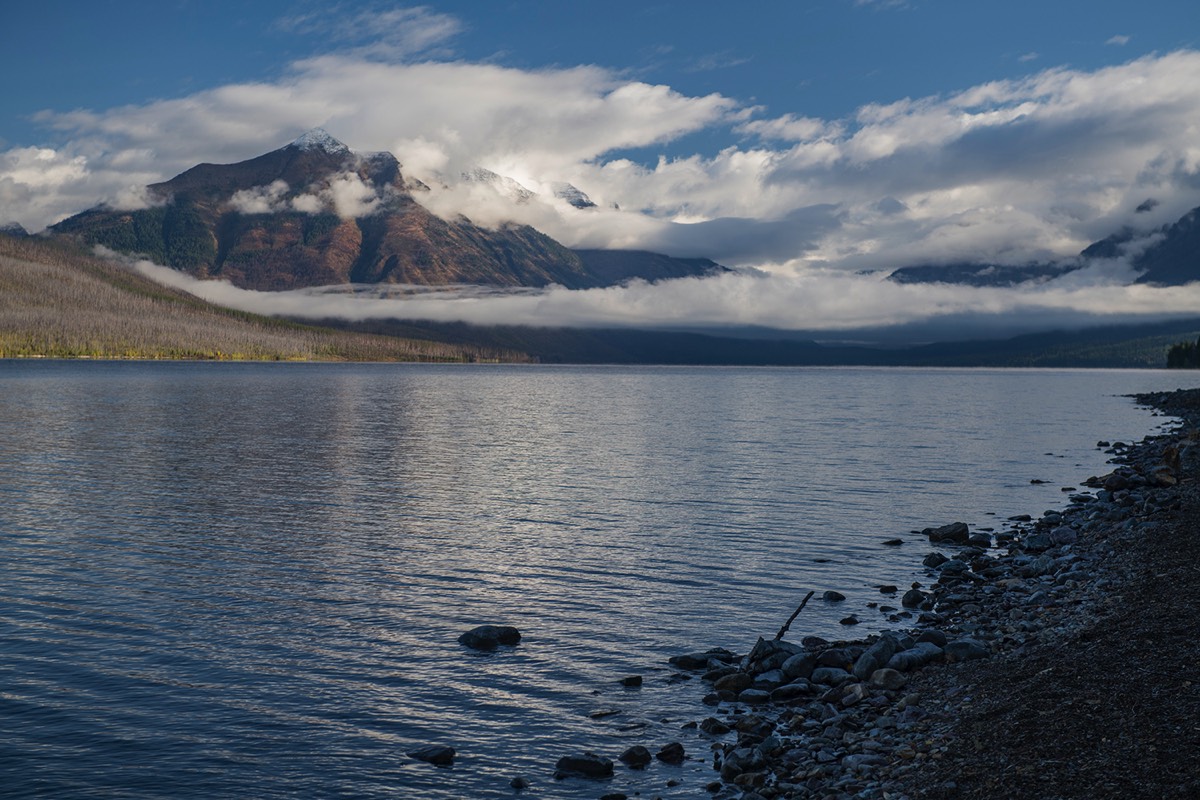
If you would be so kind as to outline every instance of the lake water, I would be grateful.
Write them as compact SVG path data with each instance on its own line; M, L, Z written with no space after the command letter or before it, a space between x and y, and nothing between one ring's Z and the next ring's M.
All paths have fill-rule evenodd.
M1147 371L1062 371L73 363L0 361L0 792L9 797L362 797L484 798L513 796L508 780L522 774L534 784L527 797L595 798L608 791L695 798L712 777L706 741L680 725L703 715L699 682L671 684L667 656L717 645L743 650L778 629L808 590L840 589L846 603L811 602L788 636L860 637L890 624L866 603L882 599L876 586L923 579L919 561L930 547L910 530L958 520L1000 528L1005 517L1063 506L1063 488L1107 469L1096 439L1140 439L1162 421L1120 394L1198 385L1200 375ZM675 739L699 760L618 775L605 785L550 778L557 757L589 748L612 758L633 743L656 749ZM461 631L488 622L516 625L525 635L519 647L481 656L456 643ZM421 743L448 743L460 752L453 768L435 768L404 755ZM616 681L634 673L646 677L642 689L623 689ZM851 611L864 621L852 630L838 624Z

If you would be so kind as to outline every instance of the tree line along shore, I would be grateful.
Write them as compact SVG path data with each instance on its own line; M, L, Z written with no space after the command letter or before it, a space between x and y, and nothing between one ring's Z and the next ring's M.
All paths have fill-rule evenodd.
M240 360L255 361L356 361L487 362L529 360L523 354L501 349L327 329L222 308L154 282L121 265L92 256L66 243L29 237L0 236L0 358Z

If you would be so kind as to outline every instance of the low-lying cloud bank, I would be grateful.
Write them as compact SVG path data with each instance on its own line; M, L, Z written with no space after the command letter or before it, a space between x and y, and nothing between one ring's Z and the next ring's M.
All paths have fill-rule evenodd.
M147 261L137 261L133 268L148 277L221 305L261 314L314 319L399 319L465 322L482 325L523 325L549 327L706 328L763 327L790 330L841 332L978 316L1005 333L1159 320L1195 316L1200 308L1200 283L1168 288L1108 284L1115 262L1100 262L1096 266L1032 288L977 288L943 285L905 285L886 280L880 275L859 275L833 271L786 275L744 272L586 290L569 290L558 286L509 292L481 287L342 287L286 292L263 292L240 289L222 281L200 280Z

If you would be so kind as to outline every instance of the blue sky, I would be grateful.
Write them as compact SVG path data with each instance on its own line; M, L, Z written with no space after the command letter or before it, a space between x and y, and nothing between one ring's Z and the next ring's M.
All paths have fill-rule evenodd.
M1200 203L1200 5L1193 0L1087 1L815 0L808 2L468 2L319 4L310 2L48 2L7 5L0 28L0 66L8 77L0 123L0 224L15 220L34 232L98 203L133 209L152 201L142 189L200 162L229 163L280 147L311 127L320 125L358 151L387 150L400 157L405 173L434 187L421 201L440 215L464 214L480 224L528 223L573 247L643 248L683 256L707 256L748 272L793 280L654 301L646 316L676 302L682 322L699 306L720 323L786 325L793 308L810 324L844 327L941 314L1001 313L1027 302L1028 293L902 297L838 278L915 264L967 261L1006 264L1070 260L1090 243L1126 226L1146 237ZM1046 287L1033 317L1055 319L1068 307L1087 316L1200 309L1200 297L1075 296L1072 292L1129 282L1127 260L1088 266L1074 286ZM459 180L476 166L504 175L536 193L532 201L515 205L502 188ZM347 179L339 213L362 214L377 206L367 189ZM562 182L584 190L599 207L584 213L554 198ZM622 296L610 310L618 319L643 298ZM747 299L739 310L720 307L741 291ZM558 323L578 311L570 295ZM255 207L273 203L264 186Z
M506 2L458 2L428 3L428 10L453 17L456 31L435 50L438 57L502 64L527 69L596 64L691 95L718 93L777 112L838 119L862 105L949 92L988 81L1030 74L1052 65L1091 69L1154 53L1200 46L1200 6L1189 0L1156 0L1139 3L1117 0L1010 0L1004 3L945 0L877 1L827 0L728 3L723 1L570 3L559 0L510 0ZM347 46L352 40L331 40L315 22L311 30L286 23L329 5L271 0L249 3L230 0L86 3L52 1L6 4L0 29L0 67L8 77L4 114L0 116L0 144L33 144L54 139L30 119L41 110L100 109L179 96L225 84L278 77L294 61ZM388 4L344 3L339 9L344 16ZM364 28L358 41L369 41L372 33Z

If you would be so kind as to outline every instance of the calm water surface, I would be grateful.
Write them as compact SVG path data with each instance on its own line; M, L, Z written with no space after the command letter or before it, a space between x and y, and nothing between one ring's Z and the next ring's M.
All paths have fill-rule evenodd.
M691 798L711 777L705 742L679 725L700 716L701 685L668 683L667 656L714 645L746 649L758 634L772 635L807 591L837 588L850 598L839 606L810 603L792 635L845 636L839 619L854 611L864 620L855 637L889 624L865 603L881 599L876 586L917 580L926 545L909 530L961 519L975 526L1063 505L1062 489L1106 469L1096 438L1136 440L1162 422L1118 395L1197 384L1193 376L1162 372L813 369L711 369L54 363L0 362L0 793L16 797L511 797L508 780L521 773L535 784L526 797L594 798L608 791ZM549 779L558 756L588 748L613 757L633 743L656 749L675 738L701 760L618 775L606 785ZM525 635L516 649L480 656L456 644L459 632L486 621L517 625ZM452 744L461 754L452 769L439 769L407 758L403 751L424 742ZM629 673L646 676L642 690L624 690L615 681ZM602 708L621 712L596 721L589 713ZM898 535L908 542L898 549L880 543Z

